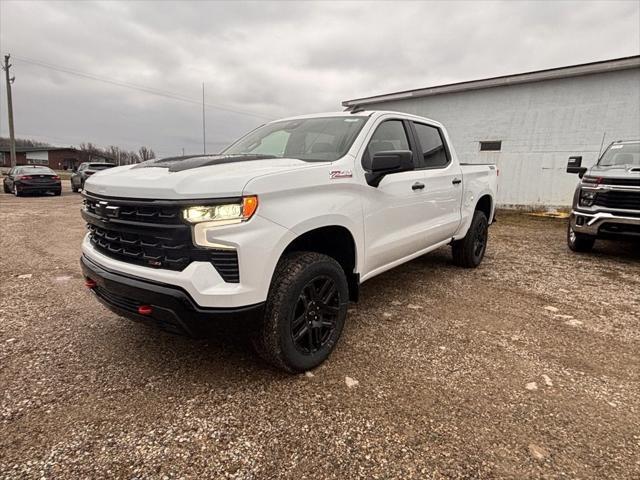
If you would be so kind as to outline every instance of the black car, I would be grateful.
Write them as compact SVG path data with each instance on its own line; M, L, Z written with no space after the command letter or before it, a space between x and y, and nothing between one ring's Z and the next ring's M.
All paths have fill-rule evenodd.
M17 196L29 193L44 193L51 192L57 195L61 195L61 182L60 178L54 171L47 167L35 165L27 165L23 166L17 166L10 169L3 181L3 188L5 193L12 193Z
M70 178L72 191L77 193L80 189L84 189L84 183L88 177L102 170L117 166L115 164L106 162L96 163L85 162L80 164L79 168L73 170L73 172Z

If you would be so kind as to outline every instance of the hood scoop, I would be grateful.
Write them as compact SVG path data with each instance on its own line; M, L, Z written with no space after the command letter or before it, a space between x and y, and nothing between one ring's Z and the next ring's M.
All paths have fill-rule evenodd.
M168 168L169 172L178 172L206 166L240 162L280 158L273 155L249 154L227 155L217 154L208 156L199 155L179 157L172 157L147 161L134 166L132 169L139 168Z

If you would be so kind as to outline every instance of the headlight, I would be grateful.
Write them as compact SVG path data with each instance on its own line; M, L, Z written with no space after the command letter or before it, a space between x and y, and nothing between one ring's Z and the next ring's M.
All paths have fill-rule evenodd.
M183 218L190 223L196 224L205 222L216 224L229 224L238 223L250 219L257 209L258 205L258 200L257 196L248 196L243 198L237 203L225 204L206 206L194 206L183 209Z
M581 190L579 204L581 206L589 207L593 205L595 201L597 193L598 192L587 190Z

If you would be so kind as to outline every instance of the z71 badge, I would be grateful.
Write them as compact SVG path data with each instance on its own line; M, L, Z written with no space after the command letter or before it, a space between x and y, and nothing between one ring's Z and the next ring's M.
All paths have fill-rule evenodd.
M350 170L333 170L331 171L330 172L330 179L351 178L352 176L352 171Z

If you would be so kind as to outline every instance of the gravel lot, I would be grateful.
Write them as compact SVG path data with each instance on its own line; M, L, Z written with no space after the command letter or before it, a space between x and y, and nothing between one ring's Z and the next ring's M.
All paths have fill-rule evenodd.
M79 214L81 196L65 191L62 197L20 198L0 195L2 287L0 301L0 478L296 478L640 478L640 247L630 244L598 243L592 255L571 254L564 244L564 221L503 213L492 229L486 261L475 271L452 267L449 249L442 249L365 283L360 304L352 306L341 342L328 363L308 375L290 376L274 371L256 359L240 329L225 325L211 340L193 340L172 336L120 318L100 306L84 288L77 261L84 227Z

